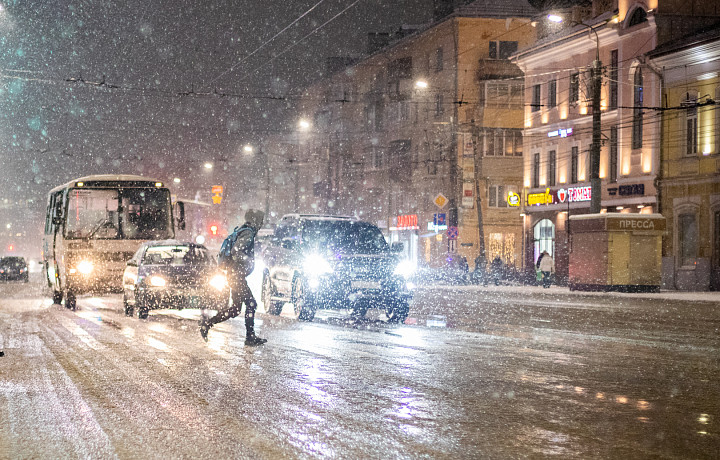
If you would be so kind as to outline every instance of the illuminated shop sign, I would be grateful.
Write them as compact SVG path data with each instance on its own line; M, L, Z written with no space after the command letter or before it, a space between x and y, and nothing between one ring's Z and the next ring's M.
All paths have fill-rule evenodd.
M585 186L583 187L573 187L566 189L559 189L556 193L559 202L562 203L567 202L572 202L591 201L591 186Z
M556 190L546 189L545 193L536 193L527 195L527 206L542 205L547 205L561 203L580 202L591 201L591 186L584 186L582 187L575 187L563 188Z
M416 213L411 215L400 215L396 217L397 223L396 230L414 230L419 229L418 222L418 217Z
M632 184L628 185L623 185L616 187L610 187L607 189L609 195L614 196L618 195L622 196L641 195L645 195L644 184Z
M572 135L573 133L573 128L569 128L565 129L560 129L552 131L547 133L547 136L551 138L554 137L559 137L564 138Z
M529 206L547 204L554 204L554 197L551 193L549 188L543 193L536 193L527 195L527 205Z
M510 192L509 191L507 200L508 206L513 207L519 207L521 202L520 195L514 192Z

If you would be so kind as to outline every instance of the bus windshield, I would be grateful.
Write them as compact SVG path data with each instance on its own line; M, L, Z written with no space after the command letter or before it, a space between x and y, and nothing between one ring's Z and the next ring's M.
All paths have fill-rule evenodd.
M69 190L67 219L65 229L65 236L69 239L164 239L173 237L169 191L165 189L143 188L111 189L86 189L77 188Z

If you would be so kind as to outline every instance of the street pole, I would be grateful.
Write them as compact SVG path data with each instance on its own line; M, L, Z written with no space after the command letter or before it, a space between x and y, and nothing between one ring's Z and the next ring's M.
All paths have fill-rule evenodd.
M601 109L600 105L601 95L601 73L602 69L599 57L599 40L598 40L596 52L596 58L593 64L593 84L592 117L593 126L592 139L592 143L590 155L591 165L591 175L590 179L591 187L591 194L590 213L601 213L601 182L599 174L600 168L601 121Z

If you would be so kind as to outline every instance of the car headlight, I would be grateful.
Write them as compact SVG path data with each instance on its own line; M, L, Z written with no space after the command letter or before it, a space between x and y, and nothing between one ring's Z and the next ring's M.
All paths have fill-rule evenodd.
M150 284L155 287L163 287L166 285L166 281L164 278L155 275L150 278Z
M77 264L77 271L84 275L88 275L89 274L93 271L94 267L93 263L87 260L83 260Z
M318 254L309 254L305 259L303 263L303 268L305 273L310 276L317 276L329 273L333 271L331 264L325 258Z
M228 285L226 276L222 274L215 274L210 280L209 284L214 288L220 291L221 291L227 287Z
M394 273L403 277L406 279L410 278L414 274L416 270L416 266L409 260L404 260L399 262L395 269Z

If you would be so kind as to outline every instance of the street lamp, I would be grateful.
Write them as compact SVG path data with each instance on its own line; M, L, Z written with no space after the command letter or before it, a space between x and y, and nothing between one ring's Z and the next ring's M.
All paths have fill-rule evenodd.
M250 145L245 145L243 148L244 153L248 154L252 154L253 152L253 147Z
M601 213L601 182L599 174L600 168L601 121L600 93L601 89L602 67L599 55L599 49L600 47L598 34L594 27L581 22L572 21L572 25L580 25L586 27L595 34L596 44L596 53L592 71L593 75L592 124L593 122L592 142L590 154L591 168L590 174L591 194L590 213ZM551 14L546 17L550 22L560 23L564 21L562 16Z

